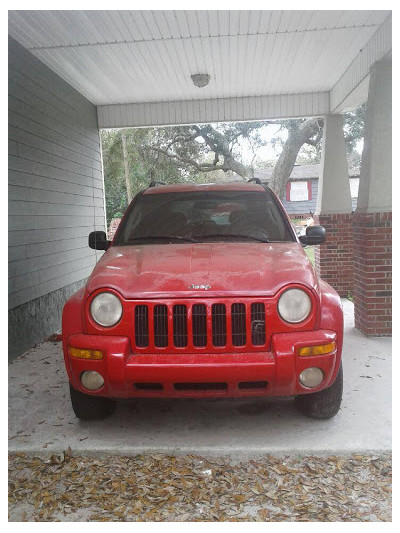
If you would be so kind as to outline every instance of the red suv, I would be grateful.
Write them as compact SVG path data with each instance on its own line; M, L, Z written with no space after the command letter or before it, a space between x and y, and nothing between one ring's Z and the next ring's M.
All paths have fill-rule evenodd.
M302 413L313 418L330 418L338 412L342 397L342 369L343 315L339 296L326 282L318 278L303 249L305 245L321 244L325 238L325 229L319 226L308 227L306 235L298 237L281 203L269 188L260 183L157 186L153 183L133 199L112 241L107 241L105 232L96 231L89 234L89 247L107 251L98 262L85 286L68 300L63 311L63 347L73 410L80 419L103 418L111 413L118 398L156 397L177 398L291 396Z

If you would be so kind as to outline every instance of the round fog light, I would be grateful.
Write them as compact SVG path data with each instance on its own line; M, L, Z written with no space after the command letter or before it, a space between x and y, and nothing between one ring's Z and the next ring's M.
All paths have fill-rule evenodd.
M102 376L98 372L92 371L86 371L82 373L81 378L81 382L84 387L89 390L96 390L101 388L104 384L104 380Z
M316 367L311 367L306 369L302 372L299 377L300 383L305 387L310 388L314 388L320 385L323 380L324 375L321 369Z

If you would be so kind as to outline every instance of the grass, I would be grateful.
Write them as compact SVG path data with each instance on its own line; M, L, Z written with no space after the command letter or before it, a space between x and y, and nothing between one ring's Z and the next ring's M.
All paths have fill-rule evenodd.
M304 250L309 259L313 266L315 266L315 251L313 247L312 246L308 246L304 248Z

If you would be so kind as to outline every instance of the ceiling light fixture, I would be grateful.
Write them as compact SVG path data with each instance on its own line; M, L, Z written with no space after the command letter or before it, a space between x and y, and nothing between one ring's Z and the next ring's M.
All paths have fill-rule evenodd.
M209 84L210 79L210 75L208 74L195 74L190 76L195 86L200 88L204 87Z

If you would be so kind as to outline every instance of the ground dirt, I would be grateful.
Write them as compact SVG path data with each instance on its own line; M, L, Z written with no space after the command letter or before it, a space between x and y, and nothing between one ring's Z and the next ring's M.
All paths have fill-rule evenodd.
M174 456L161 454L138 455L129 457L107 456L100 457L74 456L69 448L65 453L43 457L17 453L9 455L9 521L83 521L123 521L262 521L266 522L307 521L333 522L338 521L391 521L391 457L389 453L340 456L276 456L268 455L243 461L214 457L209 459L193 455Z

